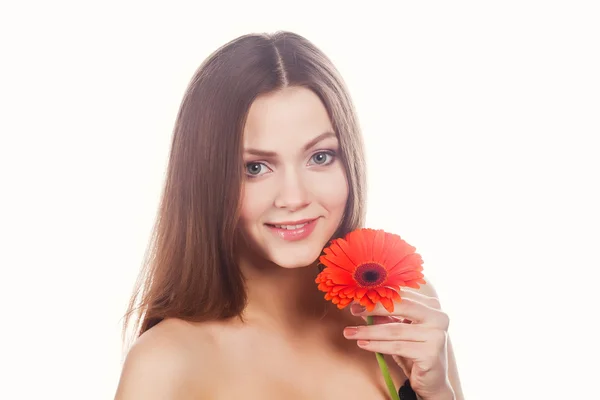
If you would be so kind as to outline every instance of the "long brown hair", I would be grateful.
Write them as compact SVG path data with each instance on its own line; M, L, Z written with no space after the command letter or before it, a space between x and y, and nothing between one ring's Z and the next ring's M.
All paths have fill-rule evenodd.
M301 86L312 90L319 96L327 110L340 143L340 151L350 189L344 216L335 238L363 225L365 214L365 167L362 138L353 104L343 81L333 64L319 49L304 37L290 32L280 31L273 34L248 34L233 40L218 49L205 60L194 75L184 95L176 120L166 178L150 244L126 314L123 330L124 338L133 321L134 337L137 337L165 318L174 317L197 321L221 319L241 315L247 300L244 278L234 258L243 179L242 134L248 111L254 100L260 95L290 86Z

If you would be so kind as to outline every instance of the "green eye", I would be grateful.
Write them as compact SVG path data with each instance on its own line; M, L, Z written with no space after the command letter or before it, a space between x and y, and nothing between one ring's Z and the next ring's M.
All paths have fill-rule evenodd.
M266 166L264 164L256 162L246 163L246 174L254 177L255 176L259 176L267 172L266 170Z
M315 153L311 158L311 161L315 164L320 165L324 165L328 164L332 162L335 155L329 152L322 151L322 152Z

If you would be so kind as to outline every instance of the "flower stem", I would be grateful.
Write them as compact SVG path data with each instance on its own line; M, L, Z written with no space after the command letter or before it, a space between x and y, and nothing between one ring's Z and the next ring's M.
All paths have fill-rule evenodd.
M398 392L395 387L390 375L388 367L383 355L383 354L375 352L376 358L384 378L390 394L392 400L400 400ZM367 316L367 325L373 325L373 316Z

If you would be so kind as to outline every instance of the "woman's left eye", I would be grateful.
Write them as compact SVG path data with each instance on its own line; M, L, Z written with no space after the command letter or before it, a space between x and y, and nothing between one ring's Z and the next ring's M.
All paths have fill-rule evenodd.
M314 154L311 158L311 162L317 165L326 165L331 163L334 159L335 155L333 152L327 151L322 151Z

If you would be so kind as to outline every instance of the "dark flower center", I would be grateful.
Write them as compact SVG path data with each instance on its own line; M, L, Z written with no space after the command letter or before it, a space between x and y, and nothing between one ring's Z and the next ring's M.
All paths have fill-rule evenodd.
M356 269L354 273L354 279L360 286L365 287L375 287L380 285L386 280L387 276L387 271L381 264L370 262L359 265Z

